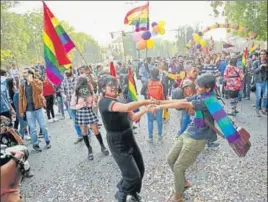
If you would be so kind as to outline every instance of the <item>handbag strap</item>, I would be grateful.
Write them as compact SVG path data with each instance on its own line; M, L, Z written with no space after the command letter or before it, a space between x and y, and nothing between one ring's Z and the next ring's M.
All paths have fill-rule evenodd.
M224 139L225 139L225 138L222 132L217 129L208 119L204 118L204 122L216 133Z

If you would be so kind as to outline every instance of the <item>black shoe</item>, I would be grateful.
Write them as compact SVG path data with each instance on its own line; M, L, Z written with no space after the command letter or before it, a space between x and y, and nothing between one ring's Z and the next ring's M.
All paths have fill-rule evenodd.
M42 151L38 144L34 145L33 144L33 149L38 152L42 152Z
M256 110L257 117L261 117L260 110Z
M136 202L144 202L144 201L141 196L137 193L133 195L132 194L132 198L131 201Z
M27 178L30 178L34 176L35 175L31 172L30 168L29 170L25 172L24 176Z
M236 116L236 112L232 112L227 114L230 116L236 117L234 116Z
M91 146L88 150L88 160L91 161L94 159L92 148Z
M48 142L47 140L46 145L44 149L50 149L51 148L51 144L49 140Z
M133 126L133 130L137 129L138 127L137 126Z
M114 196L117 201L118 202L127 202L127 196L124 195L118 191L117 191L115 195L116 196Z
M79 142L83 141L83 140L82 136L81 138L77 138L77 139L74 143L74 144L78 144Z
M207 144L209 148L215 148L219 146L220 144L219 143L209 142Z
M109 155L109 151L107 150L105 146L103 146L101 147L101 151L105 156Z

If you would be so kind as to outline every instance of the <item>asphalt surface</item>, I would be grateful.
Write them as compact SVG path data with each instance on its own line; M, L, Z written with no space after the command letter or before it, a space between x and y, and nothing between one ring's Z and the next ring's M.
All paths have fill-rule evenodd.
M74 145L76 135L70 118L53 123L48 123L49 134L51 137L52 148L38 153L32 151L29 160L35 176L22 182L21 189L25 202L110 202L114 201L114 194L116 190L116 185L120 178L120 171L111 155L107 156L102 155L96 138L92 135L91 140L94 153L94 160L90 162L87 159L87 150L83 142ZM251 139L252 147L245 158L238 158L231 149L226 140L219 138L221 144L218 148L210 149L207 148L201 153L196 162L187 172L187 178L194 186L185 192L185 200L191 202L245 202L250 201L259 202L263 202L267 201L267 117L258 118L253 107L255 97L250 101L244 100L239 104L238 109L240 112L235 119L237 125L244 127L251 133ZM160 143L157 138L156 124L154 144L147 143L147 117L145 116L141 119L139 128L137 130L136 139L141 149L145 163L146 170L141 194L146 202L164 202L171 196L173 187L173 177L171 171L168 166L166 160L167 155L174 141L175 136L179 127L179 121L180 115L178 111L174 110L170 110L172 118L165 122L164 127L164 138ZM101 131L106 144L105 131L102 126ZM44 147L44 142L41 138L41 147ZM230 108L226 105L227 112ZM31 144L29 148L31 151Z

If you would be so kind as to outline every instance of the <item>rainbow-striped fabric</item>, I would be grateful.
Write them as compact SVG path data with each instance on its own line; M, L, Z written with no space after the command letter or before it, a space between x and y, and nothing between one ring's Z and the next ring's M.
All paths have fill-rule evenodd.
M135 82L132 72L130 68L128 68L128 98L129 98L128 102L138 101L137 100L137 94L136 89Z
M128 94L127 98L128 97L127 101L128 103L131 102L139 100L137 98L137 94L135 81L130 67L128 69ZM135 111L134 109L134 112L138 112L139 110L140 109L136 109ZM140 120L136 121L136 122L140 122L138 121Z
M213 118L214 119L224 135L224 136L228 141L229 143L233 143L240 139L240 136L238 132L230 119L224 110L224 109L217 99L216 94L213 90L213 92L201 95L201 100L203 100L208 109L208 110ZM194 123L199 127L204 127L205 125L204 117L202 112L197 110L195 116Z
M44 52L44 57L46 65L46 70L47 76L52 83L57 86L62 82L63 78L62 72L63 72L71 66L71 62L66 54L75 47L74 43L72 41L69 37L53 14L44 2L43 3L44 15L43 30Z
M149 0L145 5L137 7L129 11L126 15L124 20L124 24L132 25L135 26L135 30L136 32L149 30Z

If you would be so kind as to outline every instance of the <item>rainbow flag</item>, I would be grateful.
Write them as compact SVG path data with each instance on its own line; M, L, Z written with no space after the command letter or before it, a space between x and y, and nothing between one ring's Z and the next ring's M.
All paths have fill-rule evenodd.
M137 94L135 81L130 67L128 69L128 102L129 102L137 101L138 99L137 98Z
M253 42L249 50L249 53L252 54L256 51L256 48L254 42Z
M126 15L124 20L124 24L132 25L135 26L135 30L136 32L149 30L149 0L145 5L137 7L129 11Z
M242 60L242 67L245 68L246 66L246 62L249 54L248 49L247 47L246 47L243 53Z
M46 65L46 72L49 79L53 84L57 86L62 82L63 78L62 72L63 72L71 66L71 62L68 57L67 54L71 49L75 47L74 43L72 41L52 13L45 3L43 2L44 17L43 26L43 30L44 52L44 57Z
M226 42L223 42L223 48L227 48L225 49L230 48L235 47L233 45Z

